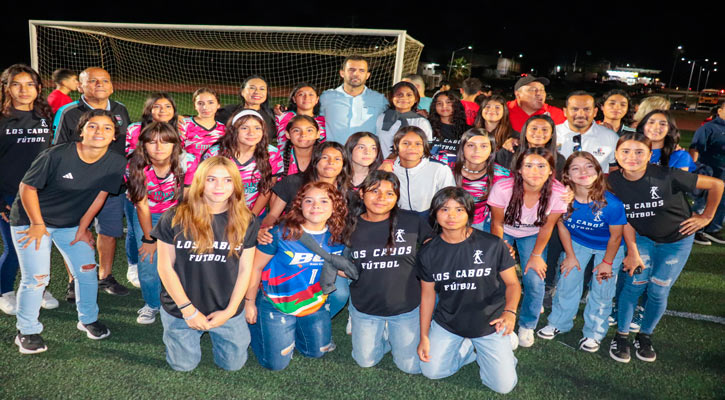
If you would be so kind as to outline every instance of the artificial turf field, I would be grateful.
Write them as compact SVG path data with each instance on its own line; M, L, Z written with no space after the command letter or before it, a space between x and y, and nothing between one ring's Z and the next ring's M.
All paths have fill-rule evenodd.
M240 371L226 372L213 365L209 336L202 338L203 358L198 368L190 373L176 373L166 365L160 320L148 327L135 323L136 312L143 304L139 288L131 288L131 294L123 298L99 293L100 319L113 331L109 338L93 342L75 328L77 318L75 307L62 300L65 292L66 273L59 255L54 249L50 290L62 303L57 310L41 310L40 320L45 324L43 335L49 350L38 355L21 355L13 343L15 333L15 317L0 314L0 399L31 398L155 398L327 399L392 399L405 398L480 399L501 397L480 384L477 364L467 365L454 376L438 381L404 374L397 369L388 354L377 367L362 369L352 361L350 337L344 334L348 311L342 311L333 321L333 335L338 349L319 360L306 359L298 353L285 371L271 373L258 365L250 348L248 362ZM725 325L670 316L663 317L653 337L658 356L656 363L645 363L634 357L628 365L615 362L607 354L613 328L596 355L575 350L583 321L579 313L574 330L549 341L538 339L532 348L516 350L519 384L507 397L517 399L725 399ZM672 290L667 309L725 317L725 246L695 246L685 269ZM119 240L113 274L125 285L126 262L123 242ZM683 148L689 143L691 132L683 134ZM544 327L546 312L538 325Z

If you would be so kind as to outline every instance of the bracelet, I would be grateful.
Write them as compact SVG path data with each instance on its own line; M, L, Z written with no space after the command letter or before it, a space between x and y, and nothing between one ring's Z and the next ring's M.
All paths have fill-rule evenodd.
M503 312L508 312L514 314L516 317L517 313L511 310L505 309L504 308Z
M177 306L180 311L189 306L193 304L190 302L188 302L180 306Z
M195 310L193 314L192 314L188 317L184 317L182 318L186 321L190 320L194 318L198 315L198 310L199 309Z
M614 264L610 262L609 262L604 259L602 259L602 262L611 266Z
M256 301L256 297L255 299L247 298L245 297L244 299L248 301L254 302Z
M533 252L530 256L530 257L534 257L534 256L538 257L542 257L542 254L533 254Z
M148 239L147 240L145 236L142 236L141 241L142 243L149 244L154 244L158 241L154 238Z

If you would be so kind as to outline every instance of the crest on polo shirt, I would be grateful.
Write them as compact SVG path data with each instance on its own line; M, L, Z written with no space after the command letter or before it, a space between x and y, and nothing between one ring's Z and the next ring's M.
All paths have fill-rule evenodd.
M591 153L596 156L600 156L600 157L605 155L605 148L600 147L598 148Z
M114 115L114 117L118 125L121 126L123 125L123 120L121 116L122 115Z

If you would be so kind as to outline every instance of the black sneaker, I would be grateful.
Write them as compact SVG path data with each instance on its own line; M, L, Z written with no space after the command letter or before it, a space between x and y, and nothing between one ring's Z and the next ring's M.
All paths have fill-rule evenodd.
M109 274L106 278L99 280L98 285L99 290L102 290L109 294L120 296L124 296L128 294L129 290L124 286L117 282L113 276Z
M72 304L74 304L76 300L74 284L74 283L73 279L68 283L67 287L66 296L66 301Z
M705 246L708 246L712 244L711 240L702 232L696 232L694 238L694 243Z
M43 352L47 350L47 347L44 342L40 334L22 335L19 331L15 339L15 343L19 348L19 352L23 354L33 354Z
M98 321L90 324L84 324L79 321L77 324L77 329L86 332L88 338L96 340L104 339L110 335L110 330L104 325Z
M643 333L638 333L635 338L634 345L636 349L636 355L640 360L648 362L654 362L656 359L656 354L654 349L652 345L651 336Z
M725 244L725 232L722 231L724 230L720 230L720 231L712 233L707 232L703 232L702 235L707 239L710 241L720 244Z
M631 358L630 354L630 350L628 340L628 334L624 334L616 333L610 345L609 355L615 360L619 362L625 363L629 363Z

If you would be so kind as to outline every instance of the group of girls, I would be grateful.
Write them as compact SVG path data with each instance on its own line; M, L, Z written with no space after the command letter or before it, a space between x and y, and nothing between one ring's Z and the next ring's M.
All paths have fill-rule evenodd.
M626 133L619 140L616 153L620 168L606 178L591 154L578 151L565 160L556 152L554 123L544 115L529 119L518 138L509 130L504 99L495 96L484 101L474 128L467 126L460 102L450 91L435 95L429 123L416 114L417 91L399 83L392 89L390 110L379 117L379 135L362 131L351 136L345 145L324 141L324 119L316 115L318 89L308 84L297 85L272 135L266 81L256 76L244 81L242 100L221 124L219 98L211 89L200 89L192 96L197 116L181 119L170 96L158 93L148 100L142 121L127 132L127 196L134 209L128 221L138 255L138 274L144 303L137 322L151 324L160 313L168 365L177 370L193 370L201 360L200 337L207 330L211 335L215 364L232 371L245 364L249 344L263 367L277 371L288 366L295 348L307 357L320 357L335 349L330 320L349 302L352 357L362 368L376 365L389 350L398 369L439 379L476 360L483 384L500 393L510 392L517 384L515 346L531 347L542 306L547 246L556 225L564 250L553 308L539 336L547 340L571 329L584 283L582 268L593 257L595 274L585 310L581 350L597 351L604 336L620 267L627 272L619 295L618 330L609 352L616 361L629 362L628 328L639 296L647 289L643 326L635 341L638 359L655 361L651 335L665 309L669 290L684 266L692 244L692 234L711 219L723 190L722 181L656 165L677 161L677 132L666 111L652 111L637 127L645 133ZM86 114L79 125L82 141L47 149L42 130L33 130L34 154L23 154L27 175L3 178L3 197L9 205L14 195L5 188L20 185L9 218L10 239L21 266L16 343L23 354L45 351L38 314L50 268L50 240L59 247L75 280L80 330L93 340L107 337L111 331L98 321L96 264L88 225L109 193L116 193L126 160L107 151L116 131L110 113L99 110ZM32 70L16 69L3 73L3 125L28 120L42 127L46 113L38 76ZM704 214L692 216L682 194L695 188L710 190ZM524 296L514 267L516 254L521 268ZM6 134L0 143L2 151L13 149ZM78 185L68 186L67 180L83 176ZM283 150L270 144L275 135ZM4 257L2 291L6 290ZM606 123L616 124L617 112ZM518 335L512 335L518 317Z

